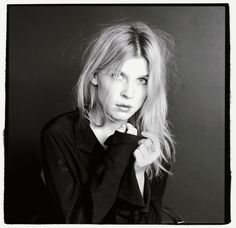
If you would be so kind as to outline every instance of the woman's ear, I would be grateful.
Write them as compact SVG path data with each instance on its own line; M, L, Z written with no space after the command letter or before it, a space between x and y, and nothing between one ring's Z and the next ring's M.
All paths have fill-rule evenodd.
M97 74L96 72L93 76L92 80L91 78L91 83L94 85L98 85L97 78Z

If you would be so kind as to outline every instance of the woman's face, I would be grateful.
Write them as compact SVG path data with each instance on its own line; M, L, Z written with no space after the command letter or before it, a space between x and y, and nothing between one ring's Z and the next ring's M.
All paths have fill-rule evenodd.
M147 95L147 86L149 73L148 68L148 64L145 58L141 57L131 58L124 62L120 72L108 73L102 72L95 77L92 82L94 82L93 84L97 85L98 93L98 99L100 106L113 120L118 121L126 121L135 113L141 108L144 102Z

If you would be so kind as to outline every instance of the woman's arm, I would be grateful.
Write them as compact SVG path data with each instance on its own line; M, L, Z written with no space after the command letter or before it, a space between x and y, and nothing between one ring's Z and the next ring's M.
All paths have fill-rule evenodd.
M144 172L135 172L136 177L139 187L140 191L143 197L144 191L144 183L145 179Z
M43 169L47 187L49 191L51 196L56 204L57 210L61 219L62 223L72 223L77 220L81 223L85 222L86 218L82 215L84 210L82 204L83 194L82 187L82 181L80 177L80 173L77 173L73 161L73 145L70 141L66 140L66 136L60 129L48 128L43 131L41 136L42 146L42 157ZM86 171L80 163L80 169L81 175L88 175ZM75 159L74 162L79 164L80 162ZM76 215L77 219L75 219Z
M137 149L134 152L135 161L134 166L135 171L140 190L143 196L144 180L144 175L145 171L160 155L160 144L158 138L155 134L148 132L142 132L142 135L146 138L141 139L138 143L139 145Z
M82 173L87 176L87 173L80 161L73 156L73 149L72 145L68 145L65 141L61 132L54 129L48 129L42 133L42 137L44 148L43 156L45 176L49 188L60 208L60 210L64 217L66 223L101 223L115 202L118 192L121 179L129 162L132 153L137 146L137 137L130 135L117 132L106 140L107 147L107 155L101 165L100 164L92 177L88 182L87 191L80 178L81 174L75 173L76 167L73 166L75 159Z

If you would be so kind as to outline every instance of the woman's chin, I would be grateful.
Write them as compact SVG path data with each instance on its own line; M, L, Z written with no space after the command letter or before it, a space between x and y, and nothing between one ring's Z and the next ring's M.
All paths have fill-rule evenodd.
M127 114L128 113L117 114L117 113L111 116L113 120L117 122L121 122L128 121L128 119L132 116Z

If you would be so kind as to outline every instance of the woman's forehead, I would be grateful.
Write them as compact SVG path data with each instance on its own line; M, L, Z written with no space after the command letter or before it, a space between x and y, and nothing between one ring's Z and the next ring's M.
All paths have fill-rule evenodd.
M142 57L133 57L135 58L131 58L125 61L122 66L120 71L124 74L127 75L135 75L144 76L148 76L149 72L148 67L148 63L146 59Z

